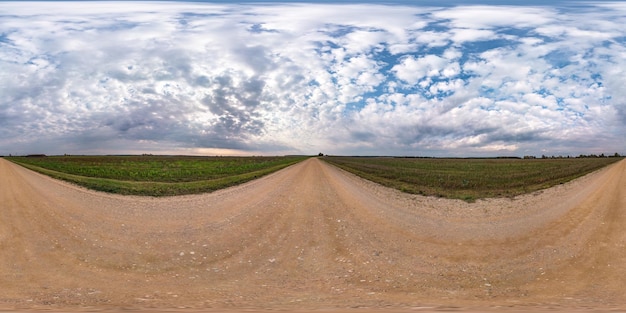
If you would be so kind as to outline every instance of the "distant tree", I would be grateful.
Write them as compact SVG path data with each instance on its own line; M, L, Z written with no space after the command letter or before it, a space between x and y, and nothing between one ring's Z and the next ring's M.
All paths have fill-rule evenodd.
M616 152L613 156L614 157L620 157L620 154Z
M318 155L319 156L324 156L324 154L320 152Z

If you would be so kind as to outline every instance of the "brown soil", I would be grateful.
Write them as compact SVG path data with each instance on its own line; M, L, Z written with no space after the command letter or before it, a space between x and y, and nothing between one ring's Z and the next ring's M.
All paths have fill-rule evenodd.
M362 312L375 309L387 312L453 310L510 311L539 310L614 311L626 308L626 160L567 184L514 199L481 200L474 203L405 194L361 179L313 158L258 180L209 194L163 198L127 197L94 192L42 176L0 158L0 309L17 310L158 310L273 310Z

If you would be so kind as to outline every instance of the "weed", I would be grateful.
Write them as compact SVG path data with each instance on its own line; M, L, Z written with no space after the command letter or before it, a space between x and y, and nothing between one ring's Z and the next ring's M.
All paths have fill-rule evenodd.
M180 156L52 156L54 157L36 158L13 157L8 159L23 166L58 179L65 180L91 189L113 193L154 196L167 196L208 192L242 183L260 177L301 161L307 157L202 157Z
M622 158L580 158L558 159L440 159L373 157L328 157L323 160L369 180L409 193L459 199L471 202L477 199L493 197L509 197L532 192L567 182L615 162Z

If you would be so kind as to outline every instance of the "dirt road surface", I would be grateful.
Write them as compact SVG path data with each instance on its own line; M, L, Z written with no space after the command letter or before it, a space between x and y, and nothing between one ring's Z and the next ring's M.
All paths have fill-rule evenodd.
M360 312L419 312L443 310L490 311L618 311L626 309L626 160L572 182L540 192L511 199L480 200L474 203L404 194L361 179L313 158L247 184L208 194L163 198L128 197L95 192L45 177L0 159L0 310L104 311L157 309L175 311L228 309L241 312L258 310Z

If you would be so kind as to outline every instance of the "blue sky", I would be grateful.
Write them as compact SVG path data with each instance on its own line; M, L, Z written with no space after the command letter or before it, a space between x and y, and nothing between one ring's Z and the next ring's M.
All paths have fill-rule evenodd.
M328 1L306 2L229 1L161 2L94 1L0 2L0 154L107 154L130 153L178 154L317 154L455 156L546 155L573 155L595 153L626 153L626 7L622 1L483 1L402 1L386 2Z

